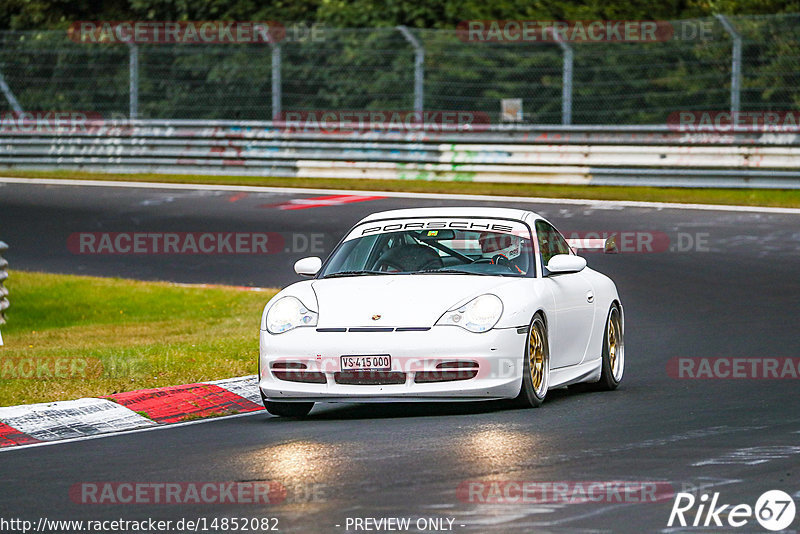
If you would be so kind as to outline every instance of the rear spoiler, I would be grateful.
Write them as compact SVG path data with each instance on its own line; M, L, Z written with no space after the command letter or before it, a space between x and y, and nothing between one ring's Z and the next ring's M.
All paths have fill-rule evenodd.
M615 237L616 236L612 235L606 239L598 238L579 238L567 239L568 244L576 254L579 250L592 251L602 251L603 253L610 254L618 253Z

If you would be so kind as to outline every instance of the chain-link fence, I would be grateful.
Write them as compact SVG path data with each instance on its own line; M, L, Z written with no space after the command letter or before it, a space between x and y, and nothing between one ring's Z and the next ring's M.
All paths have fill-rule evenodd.
M422 105L425 110L462 110L488 113L493 123L501 120L501 99L522 99L523 122L538 124L663 124L670 113L680 110L795 110L800 103L800 15L695 19L670 22L675 31L669 39L657 42L471 42L454 30L322 29L312 38L286 39L277 43L243 44L108 44L75 42L64 32L2 32L0 38L0 110L77 110L115 117L166 119L214 119L269 120L282 110L413 110Z

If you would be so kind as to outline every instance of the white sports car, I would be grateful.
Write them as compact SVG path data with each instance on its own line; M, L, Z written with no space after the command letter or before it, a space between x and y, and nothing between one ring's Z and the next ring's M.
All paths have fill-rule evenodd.
M587 267L586 260L575 254L575 248L603 248L611 243L569 243L547 220L532 212L513 209L464 207L407 209L376 213L364 218L349 231L324 263L317 257L303 258L294 265L296 273L313 278L288 286L271 299L263 311L260 329L259 385L266 409L273 415L303 417L317 402L466 401L515 398L521 406L538 407L550 389L583 382L594 383L602 389L616 389L622 377L624 366L623 309L614 283L607 277Z

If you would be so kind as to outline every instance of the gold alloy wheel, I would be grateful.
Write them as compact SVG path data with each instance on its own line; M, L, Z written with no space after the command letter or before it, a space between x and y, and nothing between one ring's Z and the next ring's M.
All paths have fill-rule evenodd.
M544 384L545 365L544 346L542 339L542 334L537 323L535 321L531 328L529 339L529 364L533 388L537 395L540 395Z
M612 313L608 323L608 343L609 365L610 369L615 376L616 374L617 352L617 336L614 318L614 313Z
M617 307L613 306L609 314L606 336L607 342L608 366L608 370L614 382L619 382L622 377L624 366L624 342L621 321L621 315Z

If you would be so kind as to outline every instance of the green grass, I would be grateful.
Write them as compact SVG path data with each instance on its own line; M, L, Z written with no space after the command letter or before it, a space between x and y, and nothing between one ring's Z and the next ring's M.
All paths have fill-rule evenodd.
M0 406L5 406L104 395L123 391L220 379L257 373L259 318L264 305L277 291L253 292L227 288L180 287L165 283L13 271L7 280L12 306L7 312L8 324L1 326L5 346L0 348Z
M104 174L81 171L36 171L0 170L2 176L41 178L81 179L182 183L212 184L335 189L490 195L523 196L554 198L566 198L668 202L786 207L800 207L800 190L746 189L639 187L515 184L439 181L408 180L329 179L220 176L148 174Z

